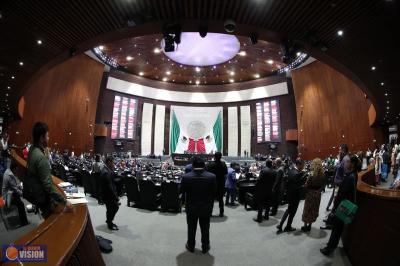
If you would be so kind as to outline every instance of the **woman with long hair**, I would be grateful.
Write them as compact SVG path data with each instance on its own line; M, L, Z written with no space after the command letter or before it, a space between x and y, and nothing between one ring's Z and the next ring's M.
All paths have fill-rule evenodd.
M311 231L311 226L313 222L315 222L319 214L319 210L321 198L321 192L325 185L325 180L323 167L321 159L317 158L312 161L311 166L311 174L308 178L305 184L306 194L305 202L303 211L302 220L304 222L304 226L300 229L304 232L308 232Z

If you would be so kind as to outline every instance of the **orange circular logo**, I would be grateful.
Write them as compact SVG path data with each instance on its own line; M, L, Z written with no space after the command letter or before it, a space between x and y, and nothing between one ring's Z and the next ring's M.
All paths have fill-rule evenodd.
M18 251L17 248L13 247L14 246L9 246L6 250L6 256L8 260L13 260L17 259L18 255Z

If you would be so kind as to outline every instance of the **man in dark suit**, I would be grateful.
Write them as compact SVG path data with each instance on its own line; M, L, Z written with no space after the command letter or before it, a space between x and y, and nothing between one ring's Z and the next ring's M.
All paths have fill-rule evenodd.
M207 253L210 248L209 234L210 222L210 217L212 213L212 209L216 192L217 186L216 176L213 174L204 170L205 166L204 160L198 156L194 156L192 163L193 171L182 176L181 187L182 192L186 194L186 210L188 230L188 240L186 244L186 249L190 252L194 252L195 244L195 239L197 227L197 223L199 220L202 238L201 240L202 244L202 252Z
M297 230L291 226L294 217L297 211L298 206L300 202L304 183L304 176L302 171L304 167L304 163L301 159L297 159L294 168L289 171L288 180L288 185L287 183L288 189L287 193L288 201L288 207L285 212L281 220L279 225L277 227L278 231L277 232L278 234L282 232L282 228L287 218L288 220L287 224L284 230L286 232L291 232Z
M353 155L349 160L344 160L344 174L343 179L339 186L338 193L334 201L333 213L335 213L337 208L343 200L348 200L354 203L356 196L356 187L357 169L358 160L357 156ZM329 256L337 247L344 228L344 224L342 220L333 215L332 230L328 243L326 247L320 250L321 253L327 256Z
M106 158L105 166L101 170L100 180L101 184L102 199L106 206L106 221L107 225L110 230L118 230L118 226L113 223L113 220L119 208L119 201L113 179L113 174L114 166L113 157L110 156Z
M269 158L266 162L266 166L260 171L259 178L256 184L255 191L255 201L258 207L258 213L257 218L252 219L260 224L263 220L262 213L265 208L265 214L264 219L267 220L269 219L269 210L271 205L272 195L272 188L275 181L276 175L275 171L273 171L272 166L272 162Z
M272 206L271 215L274 216L278 213L277 212L278 208L281 201L284 188L284 181L285 183L284 176L284 167L282 163L282 161L279 157L275 159L276 168L277 166L276 173L276 177L272 190L272 198L273 196L272 202Z
M207 170L207 171L212 173L216 176L217 184L217 190L216 197L219 203L219 216L222 217L224 216L224 201L223 199L225 191L225 180L227 173L228 173L226 163L221 160L222 156L222 152L216 152L214 155L214 162L212 162L208 165Z

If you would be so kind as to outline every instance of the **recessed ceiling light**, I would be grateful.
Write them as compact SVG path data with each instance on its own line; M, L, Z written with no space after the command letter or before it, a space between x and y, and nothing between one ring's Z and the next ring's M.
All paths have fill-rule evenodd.
M165 81L169 80L165 77L161 80Z
M127 55L126 60L129 61L133 60L133 57L132 56L128 56Z
M7 86L7 89L10 90L12 88L9 86Z
M23 66L24 64L21 60L19 63L20 66Z
M104 46L102 45L98 46L98 47L101 51L104 50ZM39 41L40 41L39 39L38 43L39 45Z
M384 82L381 82L380 85L383 86L384 86Z
M246 51L240 51L238 54L241 56L246 56L247 52L246 54Z
M42 40L38 39L40 40L37 40L37 44L40 45L42 44Z
M389 104L389 101L387 101L387 104Z
M338 30L337 33L338 36L342 36L343 34L343 30Z
M15 76L11 76L11 79L15 79Z
M387 105L387 109L390 109L389 105L388 107Z
M256 78L260 78L260 73L259 75L258 73L253 76Z
M229 82L232 83L234 82L234 79L229 79Z
M301 54L301 52L297 52L296 55L298 58Z
M197 84L195 85L197 85L201 84L200 83L199 79L198 81L197 79L195 83Z
M189 83L191 84L192 82L190 79Z
M371 70L374 70L372 71L376 70L376 67L375 66L371 66Z
M235 73L234 71L230 71L229 73L232 77L233 75L234 77Z
M267 63L271 65L275 62L274 61L270 59L271 60L267 60Z
M161 51L161 49L157 47L156 48L155 47L153 51L155 54L159 54Z
M198 67L196 67L195 70L196 72L200 72L202 70Z
M385 96L388 96L388 93L385 93Z
M139 72L139 75L142 76L145 74L143 72Z
M7 94L6 94L5 93L6 97L10 96Z
M171 72L170 71L166 71L166 75L171 75Z

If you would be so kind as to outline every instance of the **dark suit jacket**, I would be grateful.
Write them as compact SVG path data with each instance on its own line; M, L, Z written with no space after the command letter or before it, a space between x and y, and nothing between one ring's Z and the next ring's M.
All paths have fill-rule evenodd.
M228 172L225 162L219 161L221 162L212 162L208 165L207 170L207 171L212 173L216 176L217 184L217 194L220 195L224 193L225 183L226 176Z
M280 192L284 190L284 167L282 166L276 170L276 178L273 187L273 192L276 193L282 193Z
M255 200L258 202L264 202L268 200L271 197L273 185L274 185L276 177L276 172L271 169L272 168L266 167L261 170L261 171L259 175L259 178L256 184L255 191Z
M119 199L117 195L113 179L113 175L114 173L106 166L105 166L101 169L100 180L100 184L103 201L106 203L111 202L115 202Z
M206 217L211 215L213 205L217 187L216 176L213 174L204 170L200 171L193 170L193 171L186 174L182 176L181 187L182 192L186 194L186 213Z
M349 173L345 173L343 180L339 187L338 192L335 198L333 210L337 210L336 209L341 202L346 199L352 202L356 201L355 200L355 195L356 191L355 189L356 185L355 180L355 173L351 172Z
M296 201L300 201L303 190L304 180L304 176L302 172L300 172L295 168L294 168L288 172L288 180L287 189L288 189L287 193L288 200L289 202Z

